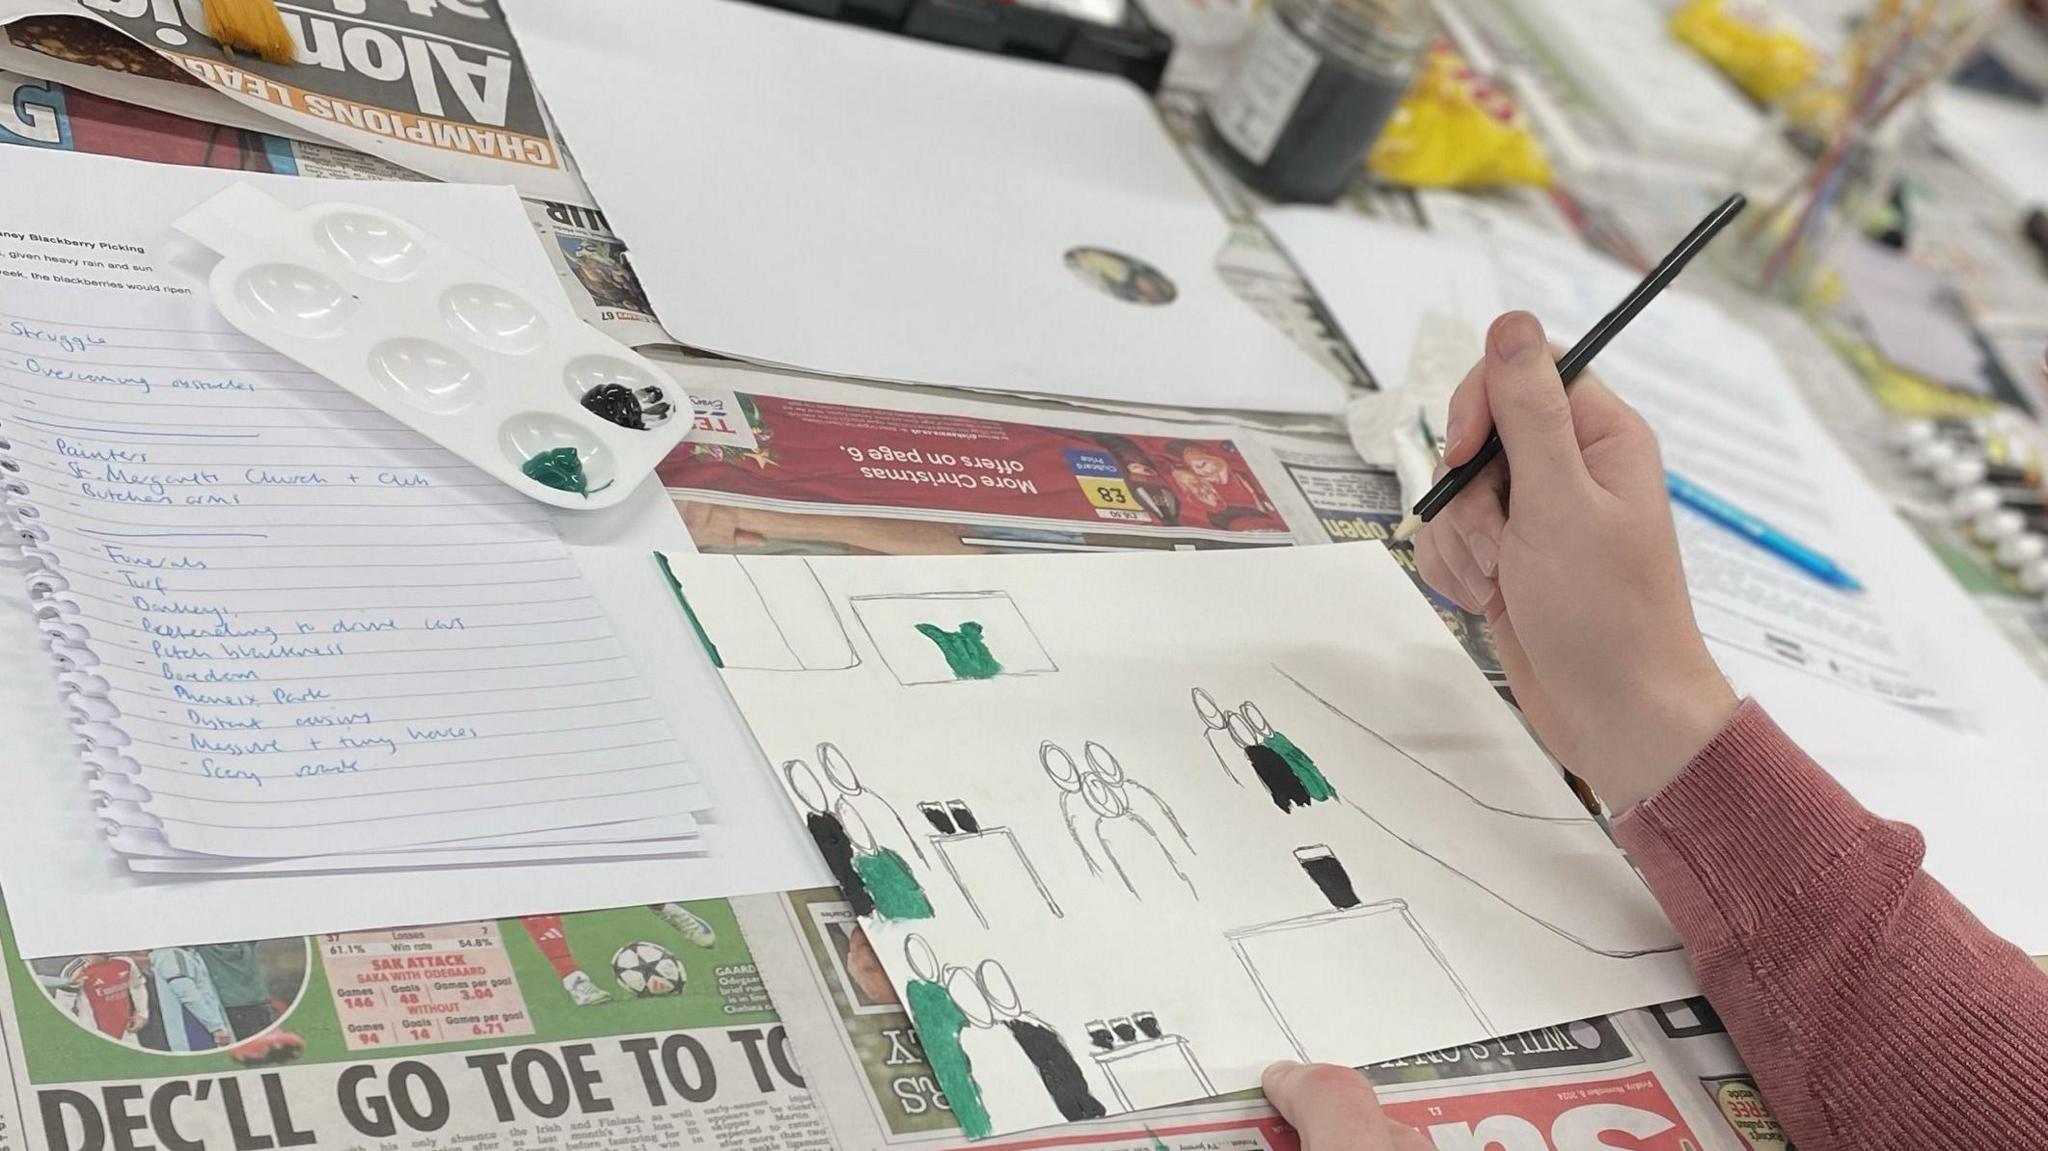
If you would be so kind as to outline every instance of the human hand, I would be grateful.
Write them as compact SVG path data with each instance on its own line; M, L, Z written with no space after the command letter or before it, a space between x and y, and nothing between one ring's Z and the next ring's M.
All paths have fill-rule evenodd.
M1520 311L1497 318L1488 335L1486 354L1452 396L1445 464L1452 467L1473 457L1496 424L1506 451L1416 537L1419 572L1438 592L1486 618L1514 694L1537 735L1566 766L1586 780L1617 815L1656 792L1720 731L1738 704L1696 628L1679 558L1658 445L1642 417L1589 374L1565 393L1541 324Z
M222 1047L230 1046L234 1041L234 1036L228 1031L224 1029L213 1030L211 1034L217 1046Z
M1269 1101L1298 1132L1303 1151L1433 1151L1432 1143L1415 1129L1385 1118L1369 1081L1356 1070L1334 1065L1278 1062L1265 1069L1261 1085Z

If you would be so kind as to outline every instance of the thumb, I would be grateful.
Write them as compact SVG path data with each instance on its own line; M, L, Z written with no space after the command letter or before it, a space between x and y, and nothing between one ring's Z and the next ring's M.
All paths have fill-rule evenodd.
M1266 1068L1261 1083L1268 1100L1300 1134L1303 1151L1406 1151L1406 1145L1395 1142L1395 1134L1383 1114L1369 1081L1358 1071L1337 1065L1278 1062Z
M1496 319L1489 332L1482 371L1488 406L1505 449L1513 482L1519 487L1547 489L1585 483L1589 478L1574 429L1572 410L1541 325L1529 312L1510 312Z

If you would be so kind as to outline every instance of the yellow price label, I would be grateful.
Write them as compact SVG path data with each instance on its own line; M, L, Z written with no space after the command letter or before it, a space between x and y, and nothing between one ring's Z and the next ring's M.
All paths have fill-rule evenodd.
M1094 507L1120 511L1142 511L1124 480L1120 478L1080 477L1079 482L1088 500Z

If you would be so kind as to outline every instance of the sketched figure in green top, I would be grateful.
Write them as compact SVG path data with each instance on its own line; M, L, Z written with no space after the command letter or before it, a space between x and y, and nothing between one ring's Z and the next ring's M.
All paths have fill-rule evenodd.
M865 821L851 806L842 801L835 810L845 827L854 852L854 866L873 904L875 916L887 920L931 919L933 910L925 893L904 859L892 849L878 844Z
M1313 760L1287 737L1273 728L1253 702L1247 701L1241 705L1240 713L1259 738L1259 742L1282 758L1306 791L1312 803L1334 798L1337 794L1336 790Z
M990 651L983 637L984 627L974 620L961 623L957 632L951 632L930 623L918 623L915 628L938 647L956 679L987 679L1001 674L1003 668Z
M914 977L905 986L905 1001L926 1060L965 1134L974 1139L988 1136L991 1124L960 1037L970 1021L946 986L957 976L964 975L971 981L972 973L961 967L942 969L928 942L915 933L907 938L904 951Z

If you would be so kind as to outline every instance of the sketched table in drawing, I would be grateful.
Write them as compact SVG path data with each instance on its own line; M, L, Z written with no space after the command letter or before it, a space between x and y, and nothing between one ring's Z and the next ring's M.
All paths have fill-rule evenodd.
M1129 1111L1212 1096L1216 1093L1185 1038L1177 1035L1166 1035L1102 1051L1098 1047L1090 1052L1117 1099L1120 1110Z
M930 840L941 863L983 926L989 927L988 917L975 893L973 883L986 887L1001 882L1001 872L1018 866L1055 917L1064 917L1063 913L1013 834L1007 827L988 827L975 832L931 836ZM986 857L996 857L1002 862L989 866L980 866Z
M1358 1034L1386 1034L1399 1028L1399 1017L1434 1022L1439 1032L1445 1019L1470 1018L1480 1034L1494 1034L1487 1019L1447 961L1410 912L1405 900L1395 898L1230 930L1226 936L1272 1016L1303 1062L1313 1062L1355 1047ZM1338 964L1355 975L1364 972L1389 991L1385 999L1332 990Z

